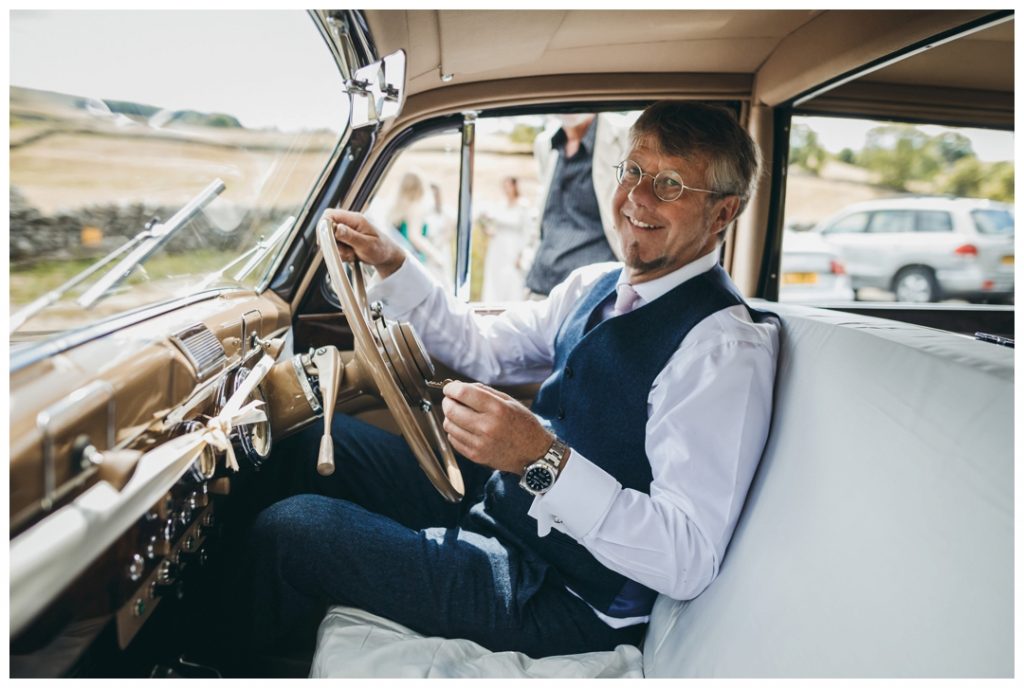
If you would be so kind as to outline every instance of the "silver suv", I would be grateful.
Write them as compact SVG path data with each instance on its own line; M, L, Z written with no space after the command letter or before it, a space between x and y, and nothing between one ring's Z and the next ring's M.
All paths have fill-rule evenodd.
M841 257L855 290L872 287L893 292L899 302L929 302L945 298L962 298L974 301L1010 301L1014 287L1014 206L980 199L945 197L895 197L851 205L820 223L814 228Z

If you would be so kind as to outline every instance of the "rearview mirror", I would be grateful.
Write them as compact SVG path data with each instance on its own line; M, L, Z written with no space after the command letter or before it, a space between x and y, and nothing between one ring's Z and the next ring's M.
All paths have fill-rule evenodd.
M373 125L395 118L401 110L404 99L404 91L406 64L406 56L404 51L400 50L375 62L355 70L351 79L345 83L351 99L351 126L355 128Z

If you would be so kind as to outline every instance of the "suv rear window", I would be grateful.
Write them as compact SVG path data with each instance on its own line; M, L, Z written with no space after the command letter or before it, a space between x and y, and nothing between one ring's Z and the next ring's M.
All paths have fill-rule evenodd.
M971 212L971 216L978 231L984 234L997 234L1014 235L1014 217L1010 212L1003 210L975 210Z

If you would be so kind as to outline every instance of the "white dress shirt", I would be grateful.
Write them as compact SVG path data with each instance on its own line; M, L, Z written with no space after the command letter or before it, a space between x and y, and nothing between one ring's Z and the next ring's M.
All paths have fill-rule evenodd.
M654 381L649 393L645 448L653 475L649 494L622 487L616 479L574 450L550 492L534 499L528 514L537 520L540 537L554 528L570 535L606 567L676 600L689 600L703 591L717 574L768 434L778 343L778 325L774 320L754 324L743 305L720 310L695 325ZM622 266L618 263L597 264L577 269L544 300L513 304L500 315L479 316L467 305L449 298L415 258L408 258L397 272L369 288L368 299L382 301L387 317L411 322L432 356L454 370L486 384L540 383L551 373L557 329L601 275ZM640 297L633 309L641 308L687 280L712 268L719 260L715 251L661 278L633 285ZM645 621L646 617L622 620L599 615L614 627ZM612 316L612 304L607 304L602 319Z

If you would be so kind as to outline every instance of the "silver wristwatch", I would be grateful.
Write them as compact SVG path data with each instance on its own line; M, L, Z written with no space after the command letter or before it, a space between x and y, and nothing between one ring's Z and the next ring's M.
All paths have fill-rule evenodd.
M568 456L570 449L566 444L556 437L551 446L541 458L526 467L519 483L520 487L535 496L543 495L550 490L558 476L562 464Z

